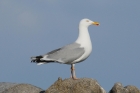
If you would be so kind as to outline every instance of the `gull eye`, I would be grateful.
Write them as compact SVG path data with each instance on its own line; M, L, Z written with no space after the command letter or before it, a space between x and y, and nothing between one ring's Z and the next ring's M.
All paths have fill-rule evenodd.
M89 20L86 20L86 22L89 22Z

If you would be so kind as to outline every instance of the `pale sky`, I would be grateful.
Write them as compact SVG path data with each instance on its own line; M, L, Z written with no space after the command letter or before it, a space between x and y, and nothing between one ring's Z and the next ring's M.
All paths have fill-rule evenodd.
M121 82L124 86L129 85L134 85L140 88L140 77L139 73L140 69L140 28L139 24L140 20L140 0L92 0L80 1L70 0L72 1L64 0L19 0L0 0L0 32L1 30L0 39L0 57L1 61L0 70L0 82L26 83L34 85L43 89L46 89L50 86L60 77L63 79L70 77L70 65L53 63L38 66L34 63L30 63L30 57L46 53L57 48L61 47L65 45L73 42L77 39L78 33L78 29L79 21L84 18L88 18L94 21L100 22L100 26L90 26L89 31L92 42L93 48L92 52L89 58L83 62L76 64L76 73L78 78L82 78L84 77L96 79L103 88L108 92L116 82Z

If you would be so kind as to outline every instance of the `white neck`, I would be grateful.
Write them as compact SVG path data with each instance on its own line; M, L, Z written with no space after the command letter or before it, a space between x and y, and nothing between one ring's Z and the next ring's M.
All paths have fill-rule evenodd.
M85 52L80 58L74 61L74 62L78 62L78 61L86 59L90 54L92 50L92 45L89 34L88 29L88 28L84 26L80 26L79 29L79 35L76 41L75 42L80 44L80 47L84 48Z
M87 46L85 45L89 46L88 45L92 46L89 33L88 30L88 28L84 26L79 26L79 35L76 41L76 43L78 43L82 45L83 46Z

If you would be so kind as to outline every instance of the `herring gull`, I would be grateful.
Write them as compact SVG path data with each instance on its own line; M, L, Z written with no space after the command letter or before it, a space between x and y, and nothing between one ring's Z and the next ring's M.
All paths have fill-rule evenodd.
M75 76L75 71L74 66L75 64L83 61L89 56L92 50L92 45L90 37L88 30L88 27L91 25L97 25L98 27L99 23L98 22L94 22L88 19L82 19L79 24L79 35L76 41L75 42L70 44L54 50L43 55L31 57L31 62L34 62L38 64L38 65L47 63L56 62L56 63L69 64L71 65L71 75L72 79L77 79L76 74Z

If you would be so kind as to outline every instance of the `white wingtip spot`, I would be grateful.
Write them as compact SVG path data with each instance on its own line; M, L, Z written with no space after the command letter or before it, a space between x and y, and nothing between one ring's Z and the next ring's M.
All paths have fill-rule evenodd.
M37 63L37 65L41 65L46 63Z

